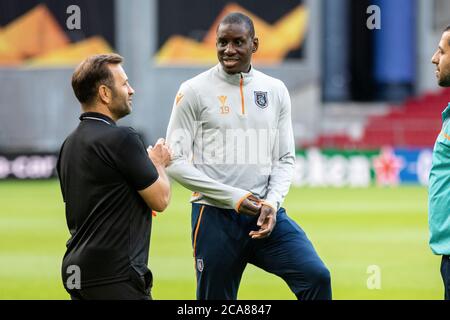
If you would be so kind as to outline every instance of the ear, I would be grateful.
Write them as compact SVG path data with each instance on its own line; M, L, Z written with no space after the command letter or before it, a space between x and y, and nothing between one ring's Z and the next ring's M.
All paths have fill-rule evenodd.
M252 43L253 41L253 44L252 53L256 53L258 49L259 45L259 39L256 37L254 37Z
M98 89L98 93L100 101L107 105L110 104L112 97L112 93L110 88L109 88L105 85L100 85Z

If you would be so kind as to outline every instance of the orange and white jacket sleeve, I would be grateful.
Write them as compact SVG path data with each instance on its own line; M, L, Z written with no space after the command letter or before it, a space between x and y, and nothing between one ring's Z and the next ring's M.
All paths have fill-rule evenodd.
M277 210L280 208L289 190L295 170L295 146L291 116L291 102L288 90L284 84L282 84L281 93L279 97L280 109L280 113L275 144L272 156L272 170L270 175L267 195L264 201Z

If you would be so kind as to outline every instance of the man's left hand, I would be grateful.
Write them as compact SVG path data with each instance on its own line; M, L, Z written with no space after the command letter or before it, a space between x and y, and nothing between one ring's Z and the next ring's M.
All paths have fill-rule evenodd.
M261 228L256 231L252 231L248 234L254 239L261 239L265 238L269 236L273 230L276 224L276 210L270 206L263 204L261 208L260 214L257 222L257 226Z

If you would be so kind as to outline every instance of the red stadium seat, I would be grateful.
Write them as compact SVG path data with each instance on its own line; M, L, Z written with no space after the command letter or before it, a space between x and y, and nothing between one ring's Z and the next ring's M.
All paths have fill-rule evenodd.
M441 124L441 113L449 102L450 88L447 88L436 93L427 93L419 97L410 98L400 105L391 106L390 110L386 115L368 116L363 135L361 139L355 140L345 133L321 135L316 139L314 145L321 148L335 148L346 149L350 148L369 149L377 149L387 145L398 147L432 147L440 130Z

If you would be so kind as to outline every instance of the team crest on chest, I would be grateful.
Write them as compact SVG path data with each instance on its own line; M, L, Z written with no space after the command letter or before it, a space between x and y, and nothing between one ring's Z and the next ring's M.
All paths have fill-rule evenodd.
M267 92L258 91L254 91L254 96L255 102L257 106L264 109L264 108L268 107L268 97Z

